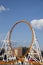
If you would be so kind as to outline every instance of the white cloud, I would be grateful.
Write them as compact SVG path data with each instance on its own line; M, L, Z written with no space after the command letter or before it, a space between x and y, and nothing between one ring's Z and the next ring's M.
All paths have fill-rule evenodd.
M4 7L6 6L0 5L0 12L5 11L9 11L11 9Z
M31 23L34 28L41 29L43 28L43 19L38 19L40 20L32 20Z

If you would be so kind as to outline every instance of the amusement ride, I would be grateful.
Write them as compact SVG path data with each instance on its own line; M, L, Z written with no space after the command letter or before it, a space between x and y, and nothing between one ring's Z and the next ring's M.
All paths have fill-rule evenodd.
M43 65L43 61L41 52L38 41L36 35L35 31L31 24L30 23L23 20L19 20L21 21L16 22L11 28L8 32L5 38L2 42L3 44L0 51L0 57L2 57L0 61L0 64L21 64L24 65L22 64L35 65ZM27 24L30 28L30 29L32 32L32 40L30 46L27 51L25 55L21 57L19 57L15 54L14 53L13 48L11 44L12 44L11 37L13 30L17 24L20 24L18 23L23 23ZM28 50L29 50L29 51L28 52Z

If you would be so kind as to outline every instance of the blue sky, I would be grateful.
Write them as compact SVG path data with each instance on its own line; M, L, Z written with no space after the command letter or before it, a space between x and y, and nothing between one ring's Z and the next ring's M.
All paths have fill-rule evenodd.
M0 0L0 39L4 39L7 33L13 24L20 20L25 20L31 23L35 29L36 35L40 45L41 49L43 49L43 0ZM21 25L18 24L13 32L12 37L13 40L22 41L28 41L27 45L28 47L28 42L29 44L31 40L30 40L32 35L30 29L28 31L28 26L25 24L19 24ZM34 22L35 22L35 23L34 24Z

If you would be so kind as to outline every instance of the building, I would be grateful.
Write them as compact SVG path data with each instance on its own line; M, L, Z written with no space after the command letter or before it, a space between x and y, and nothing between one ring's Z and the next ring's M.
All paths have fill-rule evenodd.
M16 56L21 57L26 54L28 48L24 47L17 47L19 48L14 48L14 53Z

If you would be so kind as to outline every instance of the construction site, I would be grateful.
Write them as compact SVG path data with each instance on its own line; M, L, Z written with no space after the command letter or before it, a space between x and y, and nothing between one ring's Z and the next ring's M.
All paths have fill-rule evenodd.
M3 44L1 48L0 49L0 65L43 65L43 59L41 50L37 39L36 34L34 29L30 23L24 20L21 20L17 22L13 24L13 25L8 32L5 39L2 41L1 41ZM30 47L26 48L28 47L19 47L15 48L17 47L13 48L12 46L12 42L11 37L13 30L15 27L16 26L20 23L23 23L27 25L30 29L32 33L32 39L30 45Z

